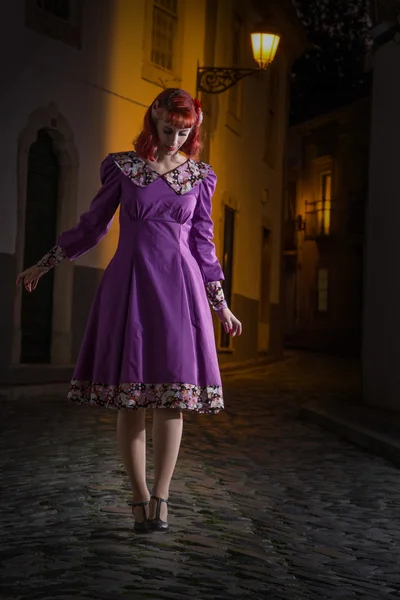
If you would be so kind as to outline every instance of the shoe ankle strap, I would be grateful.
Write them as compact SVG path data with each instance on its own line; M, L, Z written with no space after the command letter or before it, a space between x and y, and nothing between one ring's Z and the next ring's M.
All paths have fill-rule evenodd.
M161 503L163 502L167 504L168 506L168 500L166 499L161 498L154 495L151 495L151 499L155 500L157 502L156 511L156 519L158 520L160 519L161 507Z
M152 495L151 494L151 499L161 502L163 502L167 504L169 503L168 499L163 499L163 498Z

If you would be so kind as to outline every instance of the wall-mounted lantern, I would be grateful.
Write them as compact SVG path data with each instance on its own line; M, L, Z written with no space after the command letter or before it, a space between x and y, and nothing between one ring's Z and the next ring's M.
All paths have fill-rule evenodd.
M230 67L198 67L197 72L197 94L201 92L217 94L221 93L234 86L240 80L246 77L266 70L273 61L276 54L280 39L279 34L268 31L262 26L257 28L251 35L251 40L254 59L258 65L258 68L249 69Z

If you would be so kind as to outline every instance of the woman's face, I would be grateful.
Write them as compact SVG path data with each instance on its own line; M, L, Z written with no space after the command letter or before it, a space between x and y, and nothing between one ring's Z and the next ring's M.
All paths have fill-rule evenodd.
M162 120L158 120L156 125L159 142L159 149L163 154L172 155L179 151L186 141L191 131L191 128L179 129L175 127L166 121Z

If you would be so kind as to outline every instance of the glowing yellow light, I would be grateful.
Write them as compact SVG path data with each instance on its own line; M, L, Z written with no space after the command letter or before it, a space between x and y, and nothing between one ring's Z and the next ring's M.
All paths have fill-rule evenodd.
M332 184L332 177L331 173L326 173L322 175L321 182L321 193L322 197L320 201L317 202L317 206L318 224L319 232L326 235L330 233L330 227L332 196L331 198Z
M254 59L259 65L260 69L266 69L270 63L274 60L280 39L279 35L268 33L252 33L251 35L253 52Z

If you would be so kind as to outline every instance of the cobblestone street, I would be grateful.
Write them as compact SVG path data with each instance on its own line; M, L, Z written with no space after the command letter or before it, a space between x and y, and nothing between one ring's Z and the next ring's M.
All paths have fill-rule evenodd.
M115 429L116 413L105 409L81 407L59 400L32 400L17 403L4 402L0 409L1 523L0 600L109 600L132 599L217 600L243 599L272 600L329 599L392 600L400 597L400 486L398 469L297 417L303 403L322 396L351 398L358 393L358 374L350 365L338 359L293 354L289 361L225 377L226 411L216 416L186 415L181 455L172 485L169 534L134 535L129 505L129 489L116 448ZM149 451L149 467L151 484L151 455Z

